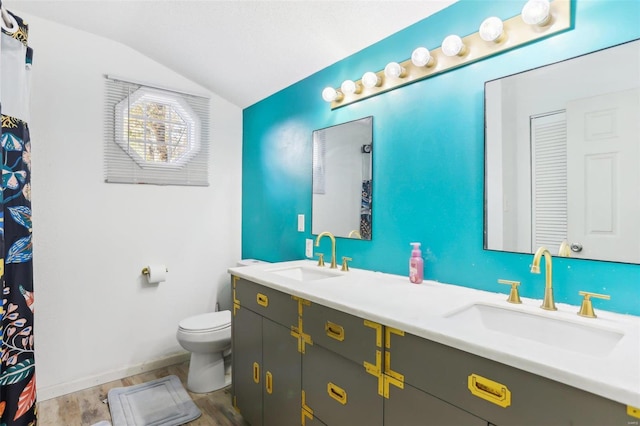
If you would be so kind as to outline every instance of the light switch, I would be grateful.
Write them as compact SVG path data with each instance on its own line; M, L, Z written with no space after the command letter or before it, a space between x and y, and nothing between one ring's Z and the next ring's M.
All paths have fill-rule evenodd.
M313 239L306 239L306 246L305 253L307 258L312 258L313 256Z
M298 214L298 231L300 232L304 232L305 225L304 218L304 214Z

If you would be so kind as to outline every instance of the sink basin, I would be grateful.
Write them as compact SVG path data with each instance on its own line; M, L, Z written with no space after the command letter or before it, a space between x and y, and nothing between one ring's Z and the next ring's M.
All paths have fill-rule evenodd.
M465 330L490 331L497 332L517 338L525 339L551 346L584 354L603 357L610 353L624 335L621 331L600 327L596 324L590 325L559 318L554 318L504 307L482 304L474 304L445 316L449 319L458 322Z
M272 269L266 271L280 276L300 281L310 281L341 276L341 274L334 270L330 270L313 267L308 267L299 266L295 267L291 267L279 269Z

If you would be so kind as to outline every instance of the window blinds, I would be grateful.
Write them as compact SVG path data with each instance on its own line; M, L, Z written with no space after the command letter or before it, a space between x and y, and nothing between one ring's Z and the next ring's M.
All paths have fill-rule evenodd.
M209 98L158 88L105 76L104 133L104 167L105 183L125 183L169 185L208 186L209 142Z

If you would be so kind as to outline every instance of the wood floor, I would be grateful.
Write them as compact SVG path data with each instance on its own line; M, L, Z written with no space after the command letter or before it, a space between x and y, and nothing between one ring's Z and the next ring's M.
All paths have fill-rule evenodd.
M63 396L41 402L37 404L39 426L89 426L104 420L111 421L108 405L102 402L107 398L107 393L111 388L135 385L174 374L179 377L185 389L188 369L188 362L129 377ZM230 388L226 388L218 391L204 394L188 393L202 412L202 416L186 425L193 426L246 426L247 424L237 412L232 408Z

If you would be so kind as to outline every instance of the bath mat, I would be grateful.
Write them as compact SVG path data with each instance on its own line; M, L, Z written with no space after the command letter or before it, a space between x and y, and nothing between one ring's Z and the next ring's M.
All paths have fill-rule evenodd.
M113 426L175 426L183 424L198 418L201 413L182 385L178 377L173 375L141 384L127 387L109 389L108 396L109 407Z

